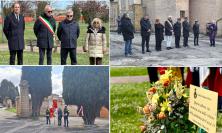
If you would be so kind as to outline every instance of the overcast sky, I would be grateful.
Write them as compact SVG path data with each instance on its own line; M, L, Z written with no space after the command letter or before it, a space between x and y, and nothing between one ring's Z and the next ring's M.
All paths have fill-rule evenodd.
M15 84L15 86L18 86L20 82L21 74L21 67L19 66L0 66L0 82L4 79L5 79L9 80ZM61 96L62 94L62 75L63 67L61 66L52 66L52 78L51 76L52 82L52 92L53 94L57 94Z

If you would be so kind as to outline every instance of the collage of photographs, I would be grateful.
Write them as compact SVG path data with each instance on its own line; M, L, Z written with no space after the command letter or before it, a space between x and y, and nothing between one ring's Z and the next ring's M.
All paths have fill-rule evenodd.
M222 0L0 0L0 133L222 133Z

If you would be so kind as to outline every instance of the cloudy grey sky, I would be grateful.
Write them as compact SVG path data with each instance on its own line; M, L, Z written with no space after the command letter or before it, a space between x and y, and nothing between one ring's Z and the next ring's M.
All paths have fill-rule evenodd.
M17 86L18 86L20 81L21 75L21 67L19 66L0 66L0 82L4 79L10 80L12 82ZM52 92L53 94L57 94L61 96L62 94L62 75L63 67L61 66L53 66L52 69L52 78L51 76L52 82Z

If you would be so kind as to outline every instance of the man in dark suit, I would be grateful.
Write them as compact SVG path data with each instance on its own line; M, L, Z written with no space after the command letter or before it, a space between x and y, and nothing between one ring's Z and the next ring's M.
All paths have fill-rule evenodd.
M151 28L151 24L149 19L148 16L144 16L140 21L141 30L142 42L142 53L145 54L145 42L146 44L146 52L150 52L149 47L150 36Z
M194 40L194 46L198 46L199 44L198 45L199 35L199 25L197 20L196 20L194 25L193 26Z
M73 12L71 9L67 11L66 15L66 19L60 23L57 31L57 35L59 39L61 42L61 53L60 51L61 59L61 65L66 65L66 62L67 58L69 52L71 60L71 65L75 65L77 64L76 53L77 44L77 40L79 36L80 32L79 26L77 22L73 20Z
M188 47L188 42L190 27L190 23L189 25L188 19L189 18L185 17L185 21L184 19L182 26L183 24L183 32L184 42L183 46L186 47Z
M20 13L20 4L18 3L14 3L12 7L14 11L7 16L6 17L4 23L3 31L8 41L8 45L10 53L10 65L15 65L15 59L17 53L17 63L18 65L22 65L23 63L23 57L24 41L24 37L25 23L24 18Z
M56 24L55 20L52 15L52 9L50 5L46 5L44 9L44 14L40 16L39 17L36 21L34 25L34 32L37 38L37 45L39 48L39 65L43 65L44 61L45 51L47 54L47 65L51 65L52 63L52 49L54 46L54 39L55 33L54 33L56 29Z
M176 23L175 23L173 27L174 31L175 41L175 46L176 48L180 48L180 44L181 30L181 20L182 19L178 18Z

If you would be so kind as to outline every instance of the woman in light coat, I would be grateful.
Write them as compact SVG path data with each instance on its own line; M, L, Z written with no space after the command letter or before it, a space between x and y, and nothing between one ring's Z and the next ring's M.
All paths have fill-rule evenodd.
M91 23L91 24L88 28L86 39L85 45L84 45L83 49L84 51L89 53L89 57L90 65L102 65L102 59L106 51L106 40L105 27L102 26L102 22L101 19L95 17Z

